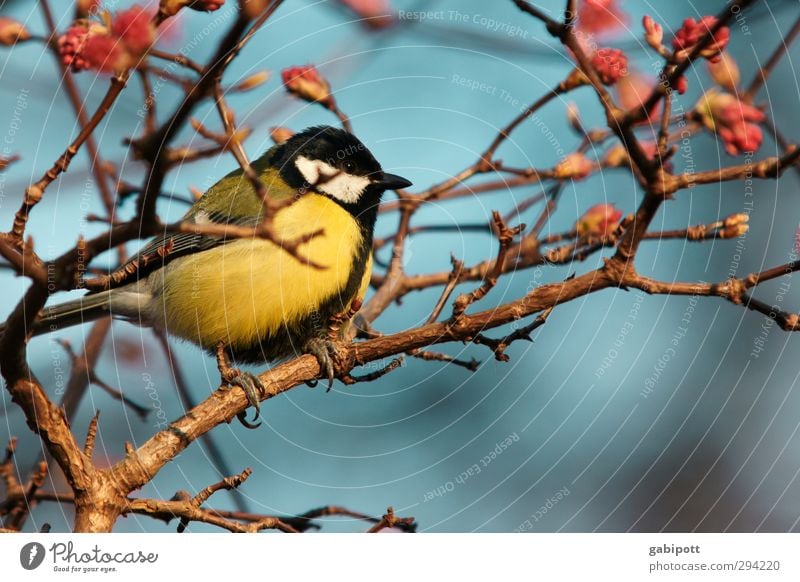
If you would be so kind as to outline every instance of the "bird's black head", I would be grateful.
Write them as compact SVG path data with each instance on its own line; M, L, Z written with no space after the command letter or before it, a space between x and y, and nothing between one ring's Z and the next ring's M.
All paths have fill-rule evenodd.
M411 185L409 181L399 176L383 172L381 166L371 153L357 137L343 130L328 126L319 126L309 128L295 135L277 147L269 163L279 170L283 179L292 187L301 191L310 190L331 198L354 215L357 219L371 228L374 223L380 198L384 191L405 188Z

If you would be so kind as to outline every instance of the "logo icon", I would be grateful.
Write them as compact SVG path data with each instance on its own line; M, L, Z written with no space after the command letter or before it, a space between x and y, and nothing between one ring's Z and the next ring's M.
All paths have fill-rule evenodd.
M39 567L42 563L45 557L45 549L43 545L37 542L30 542L23 546L20 552L20 562L22 567L27 570L33 570Z

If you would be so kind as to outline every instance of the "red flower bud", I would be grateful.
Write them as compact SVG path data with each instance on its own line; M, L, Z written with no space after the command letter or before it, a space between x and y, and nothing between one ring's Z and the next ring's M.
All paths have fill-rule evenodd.
M107 36L108 30L103 26L97 23L86 20L78 20L74 24L66 33L59 37L58 44L59 51L64 65L71 68L75 73L92 67L82 53L89 38L96 35Z
M116 14L112 22L112 32L121 39L132 56L140 57L148 50L155 40L155 26L152 20L152 14L144 7L140 5L135 5L129 9Z
M395 20L390 5L389 0L339 0L340 3L344 5L361 18L363 23L370 28L379 29L385 28L394 24Z
M755 151L760 147L763 137L761 129L757 124L765 120L765 116L762 111L744 102L740 101L738 97L728 93L722 93L716 90L709 90L700 100L696 106L696 110L703 124L710 130L715 132L723 142L726 152L730 155L734 156L746 151Z
M587 34L605 34L615 32L626 24L627 20L627 16L624 12L617 4L617 0L581 0L578 9L578 22L577 26L580 31Z
M89 68L108 73L115 73L123 70L131 65L131 58L124 46L117 37L106 35L90 35L85 42L80 54L86 64L85 68Z
M648 44L657 50L661 49L663 38L663 30L660 24L656 23L654 19L648 15L643 17L643 26L645 30L645 39Z
M555 168L554 172L556 178L563 179L569 179L580 180L586 178L595 168L595 164L590 160L581 152L574 152L567 155Z
M620 49L606 48L599 48L592 58L592 64L601 80L605 85L613 85L622 77L627 75L627 65L628 61L626 56Z
M188 8L197 11L207 12L216 11L224 5L225 0L160 0L159 5L159 13L164 17L168 17L173 16L179 12L182 8Z
M680 58L686 58L696 45L701 41L717 22L716 16L704 16L698 21L692 18L685 19L681 28L677 31L672 43ZM730 37L729 27L723 26L715 33L712 41L698 55L712 62L718 61L721 57L721 52L725 50Z
M605 237L611 235L617 227L622 216L622 212L611 204L603 203L592 206L586 211L576 223L575 228L579 236L584 237L594 236L597 237Z
M310 102L318 102L327 107L333 106L333 98L330 91L330 84L319 73L313 65L307 65L305 66L297 66L284 69L281 74L284 85L288 92L300 98Z

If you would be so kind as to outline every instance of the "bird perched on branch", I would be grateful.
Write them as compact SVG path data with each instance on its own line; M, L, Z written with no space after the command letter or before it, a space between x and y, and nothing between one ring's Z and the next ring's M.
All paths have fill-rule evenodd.
M316 355L324 376L333 382L333 344L327 324L334 315L347 312L355 298L363 298L370 279L372 242L379 200L384 192L411 186L407 179L386 172L358 138L338 128L312 127L271 148L252 164L267 192L268 204L261 200L242 169L232 172L214 185L186 213L183 222L197 225L197 231L160 236L145 246L127 267L134 277L122 278L121 284L54 307L45 308L33 330L35 334L53 331L108 315L155 328L198 345L216 355L225 382L242 387L258 415L258 389L264 389L257 377L226 365L228 357L239 363L263 363L305 353ZM201 232L205 225L254 228L253 236L232 239L223 232ZM272 237L256 236L255 228L270 224ZM274 208L270 221L264 221L268 206Z

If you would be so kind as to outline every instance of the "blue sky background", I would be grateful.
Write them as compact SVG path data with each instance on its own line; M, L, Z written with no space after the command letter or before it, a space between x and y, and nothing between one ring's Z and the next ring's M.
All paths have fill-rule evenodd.
M300 387L265 404L263 427L251 432L235 423L212 432L234 470L255 469L242 489L251 512L290 514L333 503L379 516L391 504L400 515L415 515L422 531L723 531L787 531L800 529L798 339L773 326L764 331L765 317L717 299L669 298L606 290L558 307L532 343L513 344L510 364L497 363L481 346L447 345L445 352L484 361L478 373L414 359L378 382L325 390ZM254 128L245 148L253 158L270 146L269 127L282 124L295 129L335 121L325 110L290 99L280 86L279 71L287 66L314 62L327 77L358 134L388 170L411 178L417 191L470 165L519 108L553 88L568 72L571 61L538 22L519 13L510 1L446 0L393 2L397 9L427 11L431 21L405 20L389 31L369 32L333 2L288 0L227 71L226 86L266 68L273 76L261 89L229 98L240 122ZM750 198L741 183L704 186L681 192L658 213L653 229L681 228L742 211L751 200L750 232L740 240L707 242L651 241L643 245L636 262L641 273L669 280L724 280L732 269L738 276L789 261L798 220L797 173L787 172L781 181L756 181ZM43 173L77 132L74 115L60 87L54 61L37 42L0 51L0 140L23 159L0 174L0 224L10 224L25 187ZM144 442L161 416L173 420L183 412L169 370L149 331L115 322L97 374L135 400L157 408L145 422L94 386L85 397L73 426L80 436L97 408L102 410L98 454L113 461L123 456L123 441ZM36 207L28 229L42 255L51 258L102 227L85 221L87 213L101 211L84 151ZM580 142L565 118L565 103L575 101L586 126L602 125L603 115L590 89L582 89L547 106L504 145L498 155L511 166L550 167ZM798 15L793 2L768 2L732 25L731 49L748 81ZM608 171L567 187L548 229L563 232L591 205L608 201L631 213L642 195L627 172ZM103 153L129 182L141 183L144 167L132 159L122 140L140 131L141 90L134 79L95 135ZM680 2L622 2L630 14L629 29L606 44L625 47L636 69L653 74L653 56L639 45L642 14L653 14L670 32L686 17L718 12L723 2ZM495 253L491 236L466 232L413 237L406 250L409 273L447 270L450 251L470 264ZM430 205L417 215L417 225L484 221L538 190L531 186ZM195 444L166 467L140 494L168 498L181 488L194 493L219 479L202 445ZM790 141L799 135L796 49L791 50L759 97ZM171 50L191 45L190 57L204 63L231 18L231 5L214 14L184 14L182 36L172 41ZM534 286L595 268L608 251L569 266L522 271L502 281L485 300L485 307L515 298ZM232 157L223 156L184 166L169 175L164 189L185 195L191 185L204 190L236 165ZM400 330L424 322L440 292L436 289L410 295L377 320L380 331ZM175 353L198 400L219 385L214 362L192 345L176 344ZM32 463L41 448L6 392L2 390L0 440L19 435L21 464ZM55 398L64 353L48 336L30 343L31 366ZM728 157L712 137L693 137L688 159L698 171L744 161ZM796 284L775 281L757 290L756 296L790 310L800 308ZM28 283L0 270L0 316L8 315ZM29 530L49 521L57 531L68 527L69 515L51 503L35 509ZM45 29L36 7L17 1L2 8L40 34ZM688 74L690 90L676 102L689 111L708 82L704 64ZM106 89L107 79L87 73L76 76L92 111ZM141 517L120 520L117 531L172 531L173 527ZM157 95L162 118L178 104L183 94L167 85ZM165 199L159 208L165 218L177 219L187 207ZM341 520L325 523L325 531L362 529L360 525ZM78 347L89 326L59 333ZM393 231L397 216L388 213L379 220L378 234ZM195 115L218 128L215 110L206 104ZM469 90L457 81L464 78L498 88L494 91ZM69 25L71 10L56 2L60 29ZM756 158L777 154L776 144L767 136ZM214 507L233 507L233 500L224 492L212 498ZM199 137L186 130L176 142L197 145ZM621 345L613 345L627 321L633 322ZM751 352L758 338L765 338L765 350L756 356ZM65 487L57 474L46 489ZM131 216L131 202L121 205L121 217ZM671 341L682 326L688 329L675 346ZM530 224L538 208L522 217ZM542 2L556 11L562 2Z

